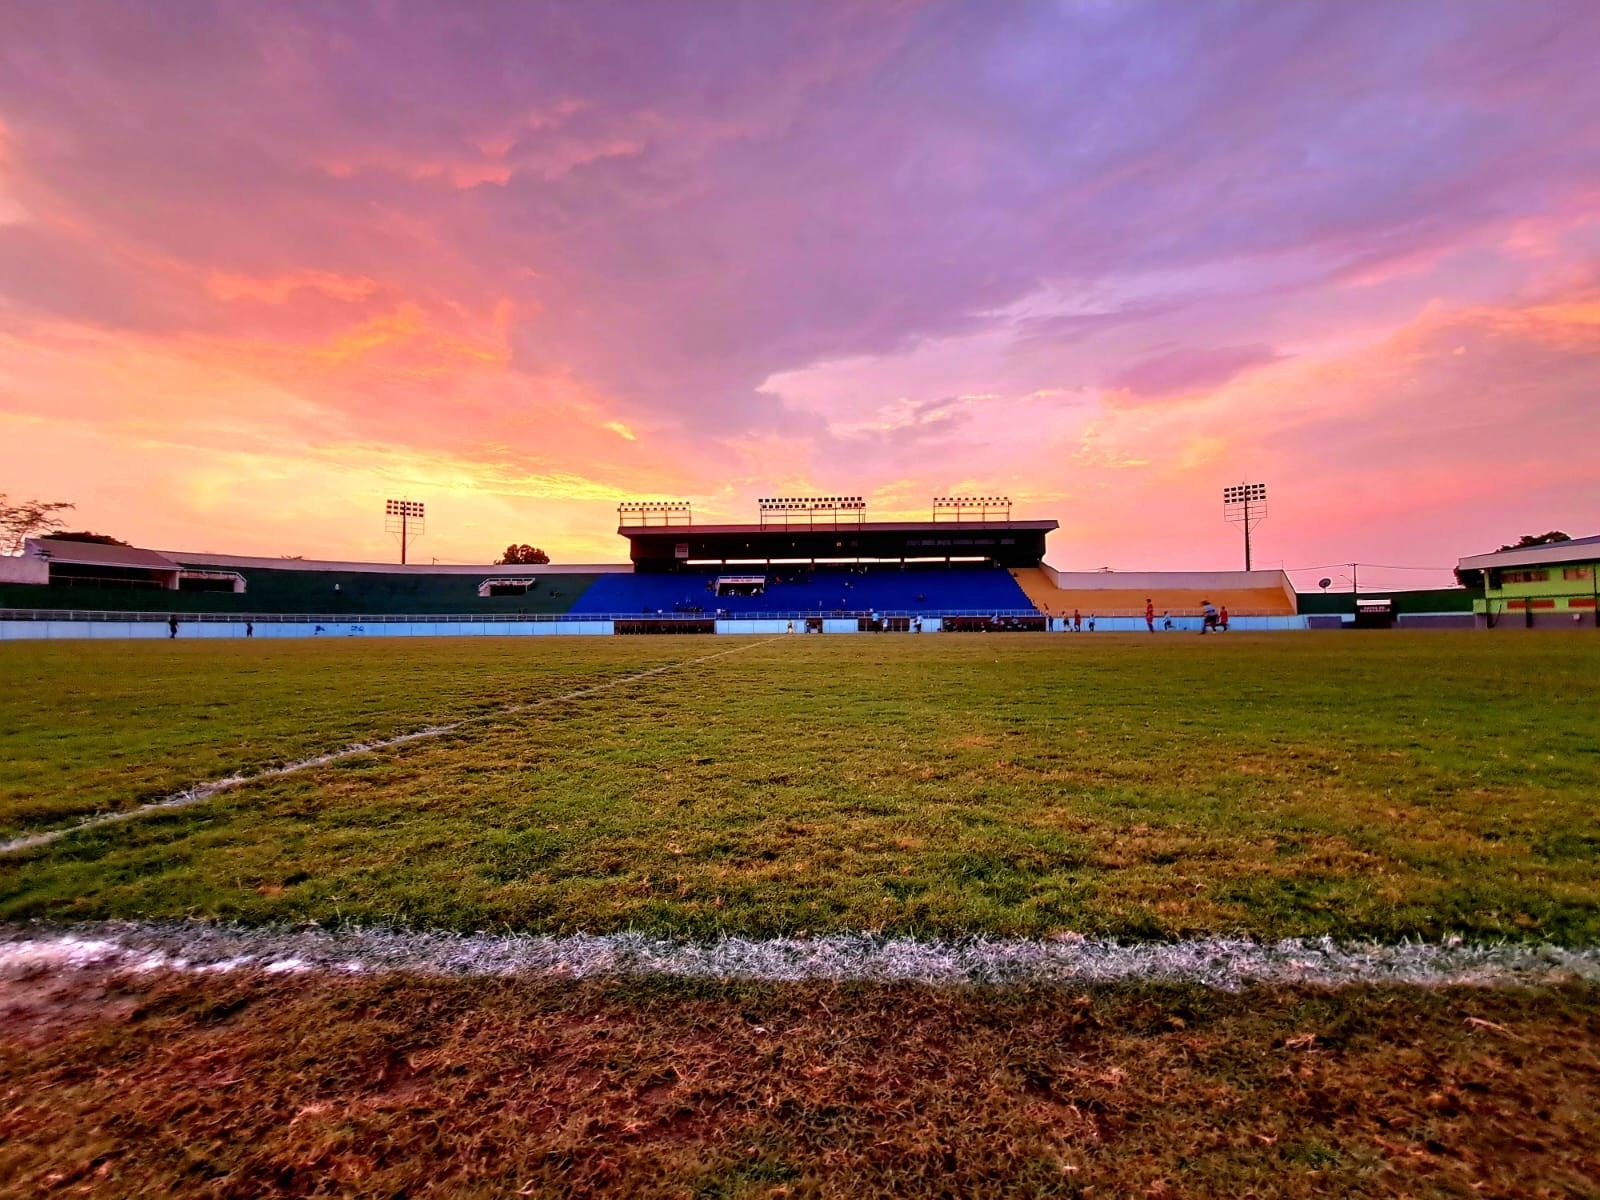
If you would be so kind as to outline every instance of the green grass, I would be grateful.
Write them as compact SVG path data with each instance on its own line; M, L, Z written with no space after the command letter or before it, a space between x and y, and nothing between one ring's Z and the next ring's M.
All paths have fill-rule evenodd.
M1048 935L1065 929L1145 938L1204 934L1517 937L1586 945L1600 940L1599 734L1600 640L1579 635L1344 634L1201 637L995 635L776 639L570 639L0 646L0 815L11 832L49 827L85 812L120 808L191 783L745 644L748 650L522 715L490 717L453 736L233 790L194 808L76 834L46 849L0 859L0 918L203 916L246 921L339 920L559 932L632 928L696 936L847 930Z
M136 642L52 642L0 644L0 838L59 825L84 815L133 807L205 780L277 765L343 746L497 709L681 659L677 646L606 639L467 639L368 639Z

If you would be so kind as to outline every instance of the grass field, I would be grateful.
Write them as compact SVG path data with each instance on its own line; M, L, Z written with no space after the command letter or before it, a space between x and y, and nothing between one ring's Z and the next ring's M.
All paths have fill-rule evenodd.
M1266 990L1235 996L1195 988L1011 991L878 987L551 984L521 981L141 976L119 981L52 981L11 997L0 980L0 1010L12 1013L0 1049L0 1192L31 1196L626 1197L773 1200L778 1197L1056 1197L1214 1200L1221 1197L1591 1197L1600 1169L1600 1011L1591 991Z
M373 640L0 644L0 840L61 830L52 843L1 854L0 1195L804 1198L808 1196L1593 1198L1600 1165L1600 987L1250 986L1235 994L1193 984L947 986L645 977L439 976L395 965L278 973L263 958L225 972L73 965L6 954L34 931L94 939L97 919L390 927L402 931L638 932L676 938L869 932L1050 938L1103 934L1157 943L1209 934L1599 944L1600 638L1379 633L1322 635ZM443 724L454 731L229 788L192 805L73 829L206 782ZM140 926L175 946L197 946L192 926Z
M1145 939L1206 934L1517 938L1580 945L1600 943L1600 828L1593 815L1600 784L1600 638L1378 635L1070 636L445 640L1 645L0 831L12 836L135 805L195 783L461 717L481 718L446 736L235 789L191 808L76 833L48 847L0 859L0 918L201 917L251 922L318 921L543 932L635 930L689 936L879 930L915 934L1047 935L1067 930ZM719 657L517 714L497 711L711 654Z

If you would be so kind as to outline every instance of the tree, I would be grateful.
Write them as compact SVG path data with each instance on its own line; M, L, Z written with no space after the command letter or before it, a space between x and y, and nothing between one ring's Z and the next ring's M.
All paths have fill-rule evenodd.
M128 546L130 543L112 536L86 531L74 531L72 532L54 532L50 534L52 540L115 546Z
M25 539L49 533L62 527L64 522L57 514L76 507L70 502L45 502L34 500L12 501L5 493L0 493L0 554L17 554L22 550Z
M498 565L541 565L550 563L549 556L541 549L525 544L512 544L507 547L503 556L495 561Z
M1541 535L1523 535L1516 543L1499 546L1499 552L1503 552L1564 542L1573 540L1568 534L1560 531L1550 531ZM1470 588L1476 588L1484 583L1484 573L1480 570L1463 570L1459 567L1454 570L1457 583Z
M1541 535L1523 535L1516 544L1503 545L1498 548L1501 552L1563 542L1572 540L1568 534L1558 531L1551 531Z

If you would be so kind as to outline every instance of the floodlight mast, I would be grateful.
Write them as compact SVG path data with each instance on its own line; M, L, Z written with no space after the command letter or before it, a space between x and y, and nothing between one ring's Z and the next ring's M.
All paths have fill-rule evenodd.
M401 565L407 565L408 543L411 536L421 536L425 530L425 504L419 501L388 499L386 503L386 532L399 535L401 547Z
M1011 516L1012 501L1009 496L964 496L935 496L932 502L931 519L935 522L942 520L968 521L975 513L980 522L986 524L993 519L1009 521Z
M867 505L865 498L859 495L837 496L791 496L758 498L759 520L763 528L779 527L784 528L799 527L814 529L825 526L835 528L844 523L864 524ZM818 519L823 515L828 518L826 524Z
M619 528L631 525L648 526L653 524L670 525L693 525L691 502L685 501L667 501L647 500L643 501L625 501L617 505Z
M1245 569L1248 573L1252 568L1251 543L1251 524L1265 520L1267 513L1267 493L1265 483L1244 483L1223 488L1224 514L1225 520L1238 523L1242 521L1244 531Z

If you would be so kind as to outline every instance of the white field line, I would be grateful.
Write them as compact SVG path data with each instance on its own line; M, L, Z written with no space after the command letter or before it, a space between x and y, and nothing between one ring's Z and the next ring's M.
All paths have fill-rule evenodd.
M985 939L921 940L855 933L802 939L726 938L711 942L672 941L636 934L549 936L432 933L374 929L260 929L199 923L100 923L66 926L0 925L0 977L33 978L75 969L108 974L151 971L351 974L398 973L437 977L511 977L552 980L665 976L716 981L917 983L927 985L1080 985L1184 982L1229 991L1258 985L1534 986L1579 981L1600 985L1600 949L1461 942L1381 944L1302 939L1267 942L1218 937L1171 943L1129 943L1073 936L1047 941Z
M343 748L252 773L234 775L206 782L129 810L91 816L61 828L49 830L0 843L0 855L40 848L83 830L131 820L159 812L191 806L227 790L249 783L273 779L330 764L356 755L379 752L425 739L446 735L478 722L488 721L578 699L673 670L690 667L731 654L738 653L778 639L770 638L682 661L667 664L630 675L531 702L512 705L445 724L432 726L388 738L352 744Z

